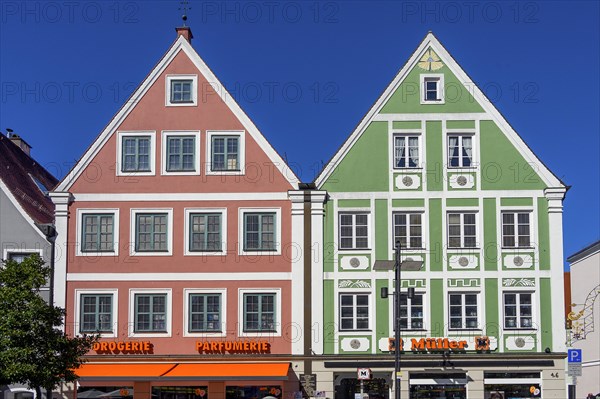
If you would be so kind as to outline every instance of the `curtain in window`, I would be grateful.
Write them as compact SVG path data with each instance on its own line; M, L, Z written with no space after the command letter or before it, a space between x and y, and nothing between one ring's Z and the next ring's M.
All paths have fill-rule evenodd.
M462 138L463 150L463 162L462 166L465 167L471 166L472 158L472 137L468 137L466 136Z
M418 137L410 137L409 140L409 167L418 167L419 162L418 155Z
M406 166L405 155L405 137L396 137L395 155L396 163L396 167L404 167Z
M459 166L459 161L458 156L459 158L458 145L458 137L454 136L455 137L449 137L449 160L450 166L455 167Z

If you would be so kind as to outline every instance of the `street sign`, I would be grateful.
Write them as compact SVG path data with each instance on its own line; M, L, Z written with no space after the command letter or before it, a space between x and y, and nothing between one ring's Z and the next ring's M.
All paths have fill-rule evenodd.
M369 380L371 377L371 370L368 368L358 368L357 371L357 378L360 380Z
M582 364L580 363L571 362L569 363L568 364L567 375L574 377L582 376Z
M581 363L582 361L582 350L580 349L568 349L568 363Z
M316 389L317 380L316 378L316 374L300 374L300 382L302 387L304 391L308 397L313 397Z

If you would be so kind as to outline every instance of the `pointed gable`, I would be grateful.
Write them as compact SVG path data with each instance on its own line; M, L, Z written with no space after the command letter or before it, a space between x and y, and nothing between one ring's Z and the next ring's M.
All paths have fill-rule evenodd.
M180 36L157 65L60 184L56 191L131 193L130 183L135 182L135 191L141 193L182 192L275 192L297 188L298 179L191 46L185 38ZM124 164L131 159L145 163L143 172L131 172Z
M388 176L391 171L393 153L392 142L389 138L389 132L423 132L426 144L421 150L425 160L426 173L422 177L429 190L441 190L446 150L445 132L458 132L462 129L467 132L478 132L481 144L477 156L482 164L486 162L495 166L497 175L486 175L481 180L482 189L542 189L546 187L564 187L563 183L541 162L441 44L434 35L430 32L369 111L319 175L315 181L317 187L331 191L386 191L390 188ZM518 164L519 175L528 177L515 182L514 176L509 173ZM492 172L483 169L482 173Z

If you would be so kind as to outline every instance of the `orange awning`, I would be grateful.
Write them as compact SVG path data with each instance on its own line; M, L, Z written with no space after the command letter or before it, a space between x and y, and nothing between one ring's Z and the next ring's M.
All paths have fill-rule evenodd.
M195 363L184 363L178 365L164 375L164 379L184 379L192 377L201 380L239 380L243 379L254 380L288 380L289 363L205 363L201 364Z
M167 364L163 363L150 364L146 363L111 364L92 364L86 363L76 370L76 374L83 380L91 381L92 380L151 380L156 379L163 375L177 365L172 363Z
M162 380L183 380L192 378L198 380L287 380L290 363L182 363L178 364L172 363L159 363L155 364L145 363L135 363L119 364L113 363L93 364L85 363L76 372L82 382L89 381L118 381L133 380L137 381Z

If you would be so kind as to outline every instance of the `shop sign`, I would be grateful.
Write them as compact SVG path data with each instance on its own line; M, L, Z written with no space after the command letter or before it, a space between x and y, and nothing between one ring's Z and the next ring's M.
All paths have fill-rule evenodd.
M100 354L153 354L153 344L149 341L103 341L94 343L92 350Z
M310 397L314 397L314 391L315 393L317 383L316 374L300 374L300 378L299 378L301 386L306 396Z
M259 354L270 353L270 343L267 341L196 341L196 350L200 353L223 353L227 352L232 353L255 353Z
M464 351L468 350L483 351L487 351L491 349L490 344L490 338L486 336L478 336L473 339L465 340L461 340L449 338L410 338L410 348L405 347L405 340L401 338L399 348L402 351L409 350L411 351L422 352L455 351ZM395 338L388 338L388 351L393 352L395 351Z

